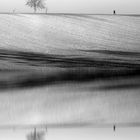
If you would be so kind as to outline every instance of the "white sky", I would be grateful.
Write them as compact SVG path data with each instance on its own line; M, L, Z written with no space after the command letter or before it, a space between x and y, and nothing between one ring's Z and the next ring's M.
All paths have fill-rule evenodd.
M102 14L108 13L112 13L112 10L115 9L117 10L117 13L128 13L139 14L140 12L140 1L138 0L47 0L47 4L48 6L49 12L70 13L104 13ZM0 0L0 12L10 12L14 10L12 9L16 9L19 12L32 12L32 9L28 8L25 4L27 0Z

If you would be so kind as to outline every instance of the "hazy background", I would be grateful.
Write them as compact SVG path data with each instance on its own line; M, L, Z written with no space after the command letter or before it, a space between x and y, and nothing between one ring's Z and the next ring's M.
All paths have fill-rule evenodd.
M138 0L49 0L45 1L47 2L49 12L60 13L105 13L103 14L108 13L106 14L112 13L112 10L115 9L117 10L117 13L128 14L139 14L140 12L140 1ZM12 12L14 8L18 12L32 12L32 9L28 8L30 7L25 6L25 4L27 0L0 0L0 12Z

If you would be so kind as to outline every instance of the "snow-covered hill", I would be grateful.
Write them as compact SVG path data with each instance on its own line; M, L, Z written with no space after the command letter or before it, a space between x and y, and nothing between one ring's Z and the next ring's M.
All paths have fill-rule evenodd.
M103 49L129 51L140 51L140 25L140 17L130 16L124 16L90 15L34 15L22 14L12 15L0 14L0 48L9 49L21 50L38 52L49 53L63 53L57 49L65 50L70 49L90 50Z
M140 106L140 28L140 17L130 16L92 15L47 15L9 14L0 14L0 115L0 124L39 124L43 123L56 124L62 123L73 124L78 123L97 124L132 123L134 124L140 122L140 114L139 110Z

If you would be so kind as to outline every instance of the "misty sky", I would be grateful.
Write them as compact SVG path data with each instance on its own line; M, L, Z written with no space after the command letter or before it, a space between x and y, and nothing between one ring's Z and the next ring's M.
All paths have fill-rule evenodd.
M108 13L112 13L112 9L116 9L117 13L124 13L131 14L129 13L135 14L139 14L140 12L140 1L138 0L47 0L47 4L48 6L49 12L62 13L104 13L102 14ZM25 4L27 0L0 0L0 12L12 12L14 8L18 12L32 12L32 9L28 8Z

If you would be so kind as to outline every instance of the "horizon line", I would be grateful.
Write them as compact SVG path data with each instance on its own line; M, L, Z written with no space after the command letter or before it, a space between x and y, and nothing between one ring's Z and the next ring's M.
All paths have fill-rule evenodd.
M53 124L48 123L40 124L21 124L13 125L15 124L11 125L13 124L7 125L0 125L0 130L9 129L29 129L38 128L36 129L43 128L51 128L53 129L58 128L56 129L61 128L113 128L114 126L118 128L136 128L136 127L140 128L140 122L123 122L125 123L121 122L115 123L116 122L112 123L114 122L110 123L57 123L59 124L55 123L57 124L53 123L55 124L51 123Z
M0 12L0 14L6 14L13 15L20 14L24 14L39 15L106 15L121 16L140 16L140 14L133 14L135 13L129 14L131 13L127 14L118 14L114 15L113 13L108 14L110 13L104 13L106 14L100 13L54 13L56 12L47 13L37 12L39 13L25 12L14 12L16 13L10 12Z

